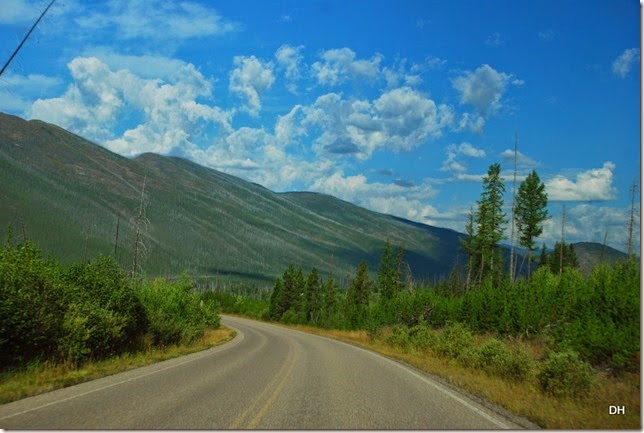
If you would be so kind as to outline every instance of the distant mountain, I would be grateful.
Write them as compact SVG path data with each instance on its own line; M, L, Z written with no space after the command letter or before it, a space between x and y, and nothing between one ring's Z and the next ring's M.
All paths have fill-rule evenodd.
M592 242L582 242L578 243L573 243L573 247L578 260L579 267L584 274L588 274L594 265L601 263L606 263L611 264L625 259L629 256L625 253L608 246Z
M180 158L146 154L128 160L59 127L38 120L28 121L0 112L0 228L12 225L15 239L25 237L35 240L45 253L66 262L89 259L100 254L114 254L126 269L131 263L136 215L144 183L146 223L144 233L146 252L142 267L149 276L176 275L187 269L192 275L211 275L227 281L240 279L268 285L291 262L342 278L362 260L367 260L372 271L376 271L380 254L386 240L402 245L414 277L435 279L448 274L455 264L465 262L459 251L459 232L437 228L370 211L327 195L305 192L275 193L263 187Z

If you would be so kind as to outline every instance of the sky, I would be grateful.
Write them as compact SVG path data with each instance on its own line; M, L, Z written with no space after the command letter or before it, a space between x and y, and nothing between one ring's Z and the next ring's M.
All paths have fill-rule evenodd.
M506 190L504 210L510 218L513 189L534 169L547 187L549 216L538 242L553 246L560 238L563 224L565 242L596 241L626 251L633 185L640 182L641 153L640 140L640 5L634 0L573 1L455 0L222 1L206 0L57 0L0 79L0 111L31 119L39 119L59 125L121 155L132 157L147 152L183 157L277 191L314 191L332 195L372 210L464 232L467 216L481 196L482 178L491 164L501 163ZM0 61L5 62L50 0L1 0L0 5ZM639 188L635 197L635 251L640 251Z

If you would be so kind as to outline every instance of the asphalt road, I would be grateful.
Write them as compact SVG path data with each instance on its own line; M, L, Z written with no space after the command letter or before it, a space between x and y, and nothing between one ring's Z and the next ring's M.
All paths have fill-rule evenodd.
M517 429L521 426L465 396L404 365L368 351L340 342L264 323L225 316L221 322L239 331L230 343L201 352L14 402L0 406L0 428L10 429L333 429Z

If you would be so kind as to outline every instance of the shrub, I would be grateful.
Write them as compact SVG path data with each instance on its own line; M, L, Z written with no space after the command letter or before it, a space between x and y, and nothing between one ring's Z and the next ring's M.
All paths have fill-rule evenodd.
M210 309L204 309L198 294L193 289L189 280L185 276L176 282L168 282L158 279L145 284L139 288L139 296L149 320L148 331L152 338L153 344L162 346L184 342L190 342L202 336L206 325L214 320L209 314L216 313Z
M436 350L438 354L453 359L457 359L461 356L472 350L473 346L473 338L471 333L467 327L461 323L457 322L458 323L448 324L439 335L436 344Z
M497 375L503 375L506 369L506 365L508 362L510 355L504 343L495 338L491 338L482 345L479 350L478 363L487 373Z
M576 352L569 350L562 352L555 352L551 353L542 366L538 376L539 383L541 390L545 393L551 394L558 397L577 397L581 396L589 390L592 384L593 379L592 370L589 364L581 360Z
M409 328L403 325L395 325L392 329L392 333L386 340L387 343L393 346L402 348L406 350L410 348L411 344L409 336Z
M435 345L436 343L436 338L428 326L423 322L415 325L408 330L409 340L412 347L419 350L426 350Z
M39 249L32 243L28 241L18 246L13 246L10 240L0 251L0 370L20 365L33 360L50 358L56 354L56 342L62 333L61 329L65 308L62 298L62 287L59 280L60 266L55 262L42 260Z

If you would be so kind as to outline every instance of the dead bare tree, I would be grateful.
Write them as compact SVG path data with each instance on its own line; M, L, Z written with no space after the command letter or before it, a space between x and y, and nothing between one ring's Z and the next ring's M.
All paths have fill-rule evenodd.
M629 256L633 256L633 235L635 215L635 198L638 187L634 181L630 189L631 193L631 209L629 225L628 231L627 250Z
M510 279L513 283L515 280L516 255L515 248L515 217L516 195L517 162L518 134L515 130L514 163L513 181L512 198L512 205L510 222L511 226L511 241L510 264Z
M145 215L145 189L147 177L145 175L143 182L139 204L139 209L135 224L135 237L133 249L133 256L131 274L132 280L135 280L140 257L146 253L146 247L142 237L142 232L148 224L148 221Z

